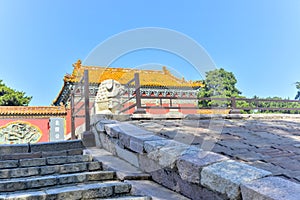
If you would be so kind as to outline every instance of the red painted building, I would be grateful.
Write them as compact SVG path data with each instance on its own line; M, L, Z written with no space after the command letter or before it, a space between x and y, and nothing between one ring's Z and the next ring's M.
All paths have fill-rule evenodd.
M32 143L45 142L61 140L65 139L66 128L66 124L67 112L64 106L0 106L0 144L5 144Z

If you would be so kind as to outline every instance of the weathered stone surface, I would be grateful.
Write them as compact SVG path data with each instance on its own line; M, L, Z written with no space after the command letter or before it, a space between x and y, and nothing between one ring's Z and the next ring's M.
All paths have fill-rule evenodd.
M155 171L150 172L152 179L156 182L174 191L179 192L180 190L180 188L177 179L178 181L179 176L176 170L174 169L169 168L165 167L167 168L162 168Z
M153 151L147 154L148 158L149 158L155 161L158 161L159 165L163 166L164 167L169 167L173 168L175 164L177 159L189 148L189 146L181 143L171 143L172 145L165 146L156 151Z
M92 162L88 163L88 167L87 165L89 171L102 170L102 163L97 161Z
M93 155L94 159L97 160L101 161L102 165L103 165L103 169L108 170L116 171L116 176L117 174L118 179L122 180L129 179L149 179L150 175L145 173L138 168L118 157L114 156L109 152L103 149L99 149L89 148L89 153Z
M122 171L118 171L117 170L116 175L119 180L150 180L151 178L150 174L140 172L134 173L127 172Z
M145 155L139 155L139 161L140 169L141 169L146 172L148 173L159 170L163 167L159 165L158 161L153 161L155 160L150 159Z
M152 135L150 135L136 136L131 138L130 141L129 149L135 152L139 153L143 153L145 152L144 147L144 142L149 141L165 140L167 140L163 138L155 135L150 134Z
M61 150L63 151L46 151L42 152L42 157L46 157L59 156L67 156L67 151L65 150Z
M10 178L10 170L8 169L2 169L4 170L0 170L0 179L3 179Z
M16 160L7 160L5 161L0 161L0 169L14 168L18 167L18 161Z
M121 129L119 128L119 124L114 123L112 124L108 124L104 125L104 129L106 134L113 138L119 138L119 133L120 135Z
M111 138L107 135L103 133L100 133L99 135L101 143L104 149L105 149L110 152L114 155L116 155L116 147L115 147L117 143L117 140L113 138Z
M41 167L40 170L40 175L45 175L57 173L59 170L59 166L43 166L45 167Z
M253 200L251 199L260 200L299 200L300 198L300 184L295 183L281 178L275 177L268 177L256 180L255 180L248 183L245 183L241 185L241 191L243 200Z
M82 173L80 174L69 174L59 175L57 178L59 184L64 184L79 183L84 182L86 179L87 175L86 173Z
M26 182L23 178L22 180L18 181L17 182L13 180L1 181L0 182L0 192L5 192L16 191L26 189Z
M68 157L66 156L54 156L52 157L48 157L47 160L47 164L50 165L55 165L68 163Z
M83 149L79 148L80 149L73 149L67 150L67 155L70 156L75 155L79 155L83 154Z
M182 179L192 183L200 183L200 175L202 168L208 165L218 162L223 161L229 159L226 157L212 152L204 151L195 148L194 151L187 151L183 154L185 155L180 156L176 163L177 163L178 172L180 176Z
M90 155L76 155L72 156L68 156L67 158L67 162L69 163L84 162L89 162L93 160L92 156Z
M176 141L166 139L166 140L150 141L145 141L144 144L144 148L146 153L150 153L151 152L156 151L165 146L171 146L176 144L179 142L174 142Z
M60 168L59 172L62 173L70 173L77 172L86 171L87 169L87 164L85 163L73 163L71 164L65 164L62 166L60 166Z
M94 181L109 180L113 180L115 177L115 172L111 171L99 171L97 172L90 172L86 174L88 182L89 181Z
M132 185L131 193L135 195L144 195L151 196L153 200L187 200L189 199L175 192L169 190L162 186L151 181L144 180L142 181L124 181Z
M1 145L0 146L0 155L8 154L23 153L28 153L29 149L29 145L27 144L15 144L11 145L3 144Z
M43 177L31 178L26 180L27 183L26 184L28 189L34 188L38 188L43 187L55 185L57 184L57 180L56 176L46 176L48 177Z
M46 193L42 191L28 191L25 193L20 193L22 194L17 193L7 194L5 198L3 199L8 200L17 200L15 199L20 200L46 200ZM0 199L2 199L1 197L0 195Z
M42 153L40 152L37 152L33 153L18 153L6 155L1 155L1 159L4 160L16 160L30 158L38 158L42 157Z
M10 172L10 176L11 178L26 177L30 176L39 175L39 169L41 168L37 167L31 167L27 168L23 168L11 169Z
M116 148L117 156L125 160L133 165L137 167L139 167L138 154L136 153L134 153L122 148L117 145L116 144Z
M131 188L131 185L127 183L118 182L116 183L112 183L112 184L114 187L114 193L117 194L129 193Z
M44 158L35 158L33 159L23 159L18 162L20 162L20 166L23 167L39 166L43 166L46 165L46 159Z
M45 192L47 195L47 199L56 200L64 200L68 199L77 200L82 199L82 190L80 187L76 186L71 186L67 187L63 187L61 188L49 189L45 190Z
M201 172L201 184L209 188L214 191L220 192L222 194L226 194L228 198L233 199L240 199L241 196L239 186L244 183L272 174L270 172L263 170L241 163L235 161L229 160L230 161L225 161L208 166L203 168Z
M57 151L73 149L80 149L78 148L84 149L84 148L83 144L81 140L67 140L69 141L53 142L49 142L33 144L30 145L31 151L31 152L35 152L52 151Z
M226 199L226 197L204 187L198 184L196 184L189 182L183 180L178 177L176 179L179 189L180 193L191 199L200 200L222 200Z
M89 155L75 155L73 156L55 156L47 158L47 164L51 165L64 164L71 163L88 162L92 161L92 157Z
M105 130L105 125L114 124L118 123L116 122L118 121L112 120L102 119L98 121L95 126L98 133L99 132L104 132Z
M117 126L119 130L120 128L119 137L120 143L124 145L125 147L130 148L130 139L133 137L141 136L154 135L150 132L145 130L128 123L121 123Z
M82 193L83 197L87 199L109 197L113 195L113 186L109 184L105 183L97 183L95 184L83 185L79 187L83 190Z

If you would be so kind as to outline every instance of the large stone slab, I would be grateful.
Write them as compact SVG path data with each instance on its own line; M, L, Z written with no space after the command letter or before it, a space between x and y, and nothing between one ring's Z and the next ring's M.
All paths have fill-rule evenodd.
M187 200L189 199L177 193L167 189L164 187L151 181L124 181L132 185L132 193L135 195L144 195L151 196L152 198L152 200L160 200L164 199L169 200Z
M122 148L117 145L116 144L116 148L117 156L123 159L131 164L136 167L139 167L138 153L134 153Z
M118 141L117 139L109 137L109 136L103 133L100 133L99 136L102 147L113 154L114 155L118 154L116 152L116 147L115 147Z
M117 122L116 120L112 120L102 119L98 121L99 122L96 122L95 126L96 130L99 134L99 132L104 132L105 130L105 125L114 124L118 123Z
M114 156L109 152L105 151L107 150L101 149L90 148L87 150L89 154L93 155L94 159L103 163L103 168L106 170L111 170L116 171L116 176L117 174L118 179L123 180L135 179L136 180L145 179L149 179L150 175L145 173L138 168L123 160L118 157Z
M189 147L189 146L184 144L175 142L172 142L165 146L160 146L160 148L149 153L147 155L148 158L158 162L159 165L163 167L168 167L172 168L174 167L177 160ZM151 143L155 143L157 141L152 141L147 144Z
M0 146L0 155L6 154L23 153L28 153L29 149L29 145L27 144L17 144L9 145L3 144L1 145Z
M228 160L228 158L219 154L214 153L212 152L204 151L198 148L189 148L183 155L179 157L176 163L177 163L178 172L181 178L186 181L199 184L200 182L200 174L203 167L219 162L226 160Z
M5 160L16 160L30 158L38 158L42 157L42 153L40 152L35 152L33 153L18 153L10 154L2 155L1 154L0 159Z
M114 124L107 124L103 125L104 128L102 129L104 129L106 134L113 138L119 138L119 133L120 135L121 130L119 126L119 124L112 123Z
M82 199L82 195L83 189L77 186L67 186L69 187L65 187L49 189L45 190L45 192L48 200L49 199L54 200L58 199L62 200L64 199L68 199L77 200Z
M87 173L80 173L76 174L65 174L57 176L57 180L59 184L69 184L80 183L85 181L87 176Z
M251 182L242 184L241 187L242 196L243 200L250 200L254 199L261 200L299 200L300 198L300 184L295 183L278 177L268 177L264 178L252 181Z
M155 142L159 140L167 140L163 138L155 135L150 134L152 135L147 135L137 136L130 138L130 142L129 149L135 152L139 153L143 153L145 152L144 143L147 141L155 141Z
M87 169L87 164L85 163L73 163L71 164L65 164L61 166L60 165L59 173L70 173L79 172L86 171Z
M171 146L179 144L178 142L171 140L165 139L165 140L149 141L145 141L144 144L144 149L146 153L148 153L159 150L161 148L167 146Z
M20 163L20 167L25 167L38 166L42 166L46 165L46 159L44 158L34 158L32 159L23 159L19 161Z
M142 129L133 125L126 123L121 123L123 124L119 124L119 126L118 126L121 131L119 134L119 142L126 147L130 149L130 143L132 139L132 138L144 136L154 136L154 134L153 133Z
M264 177L271 174L270 172L263 170L241 163L235 161L229 160L230 161L225 161L208 166L203 168L201 172L201 184L204 186L209 188L214 191L224 194L231 199L241 199L240 185L251 181L257 179Z
M46 193L43 191L28 191L25 193L14 193L10 194L0 195L0 199L3 200L16 200L14 199L23 200L45 200L46 198Z
M0 161L0 169L13 168L14 168L18 167L19 163L18 164L18 160L7 160L5 161Z
M21 168L11 169L10 172L10 178L27 177L32 176L39 175L39 173L40 167L30 167L26 168Z
M89 199L98 198L109 197L113 195L113 187L111 186L102 186L100 187L96 184L92 185L82 185L83 192L82 194L84 198Z
M52 151L59 151L64 150L85 148L81 140L69 140L69 141L51 142L39 143L35 144L31 144L30 146L31 152L35 152Z
M57 177L55 176L49 176L45 177L40 177L27 179L26 184L28 189L35 188L39 188L48 186L52 186L57 184Z

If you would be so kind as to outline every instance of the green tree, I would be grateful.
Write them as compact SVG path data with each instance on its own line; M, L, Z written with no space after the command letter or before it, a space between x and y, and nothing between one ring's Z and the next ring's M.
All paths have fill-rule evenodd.
M296 95L295 99L299 99L300 101L300 82L296 82L295 85L296 85L296 89L298 89L298 91Z
M0 106L28 106L32 98L31 96L25 96L25 93L23 92L17 91L5 85L1 79L0 82Z
M204 81L203 81L205 86L204 87L200 89L198 96L200 98L204 97L209 98L223 98L238 97L241 93L236 87L237 80L232 72L228 72L221 68L222 69L211 70L213 71L206 72L206 77ZM199 101L199 107L227 107L230 105L230 101L202 100L204 101Z

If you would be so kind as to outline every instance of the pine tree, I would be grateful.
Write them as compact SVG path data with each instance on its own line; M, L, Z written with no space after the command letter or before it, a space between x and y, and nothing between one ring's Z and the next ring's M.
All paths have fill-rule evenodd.
M1 79L0 82L0 106L28 106L32 98L31 96L25 96L25 92L18 91L11 88L5 85Z

